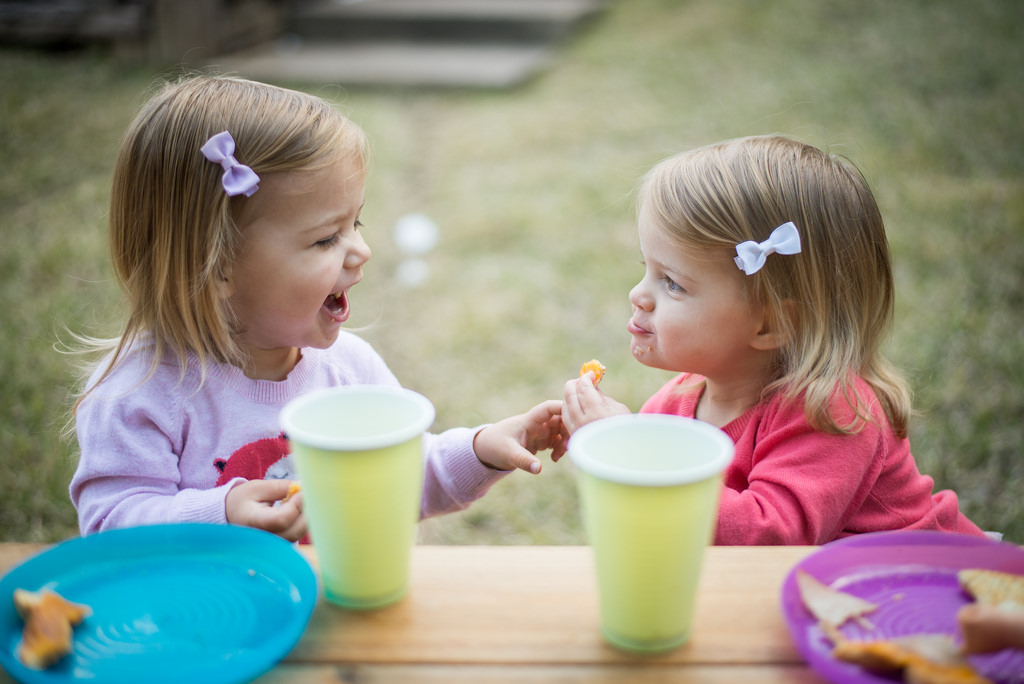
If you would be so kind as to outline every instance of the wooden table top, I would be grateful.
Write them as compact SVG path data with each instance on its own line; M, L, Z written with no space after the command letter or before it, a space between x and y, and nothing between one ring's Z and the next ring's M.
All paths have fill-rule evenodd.
M642 684L673 681L819 684L825 682L803 662L790 639L779 605L780 588L788 570L818 547L710 547L705 557L691 640L678 649L658 656L631 655L607 645L600 634L596 583L589 546L418 546L413 550L411 590L403 600L387 608L365 612L345 610L321 599L304 634L288 658L258 680L259 684L326 684L330 682L475 683L529 683L638 682ZM29 544L0 544L0 573L46 547ZM315 566L315 550L303 550ZM0 682L11 682L6 673L0 673Z

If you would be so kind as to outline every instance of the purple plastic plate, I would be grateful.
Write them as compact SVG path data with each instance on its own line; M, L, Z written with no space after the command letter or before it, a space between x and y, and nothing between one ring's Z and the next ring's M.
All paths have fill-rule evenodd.
M840 629L847 637L855 639L882 639L919 633L949 634L960 640L956 617L957 609L973 600L960 588L956 575L960 569L977 568L1024 574L1024 548L978 537L930 531L898 531L866 534L849 537L827 544L792 568L782 586L781 607L791 635L802 657L820 674L835 684L892 684L893 679L873 674L856 665L835 660L831 654L832 645L802 602L796 582L796 571L801 569L834 588L878 604L878 610L866 615L874 629L868 629L850 620ZM1024 684L1024 651L1008 649L997 653L971 657L970 661L979 673L1000 684Z

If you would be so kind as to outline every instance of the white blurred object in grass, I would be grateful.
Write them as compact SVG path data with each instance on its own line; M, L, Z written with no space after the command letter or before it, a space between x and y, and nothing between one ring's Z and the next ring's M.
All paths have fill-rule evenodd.
M421 256L433 249L439 241L439 230L437 224L425 214L411 213L400 217L393 228L392 237L397 247L405 256L396 271L396 277L399 282L407 287L414 288L422 286L430 277L430 265Z

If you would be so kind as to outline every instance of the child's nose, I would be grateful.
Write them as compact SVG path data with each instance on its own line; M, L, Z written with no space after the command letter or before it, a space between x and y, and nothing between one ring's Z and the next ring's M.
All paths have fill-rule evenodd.
M653 306L653 298L649 296L646 290L643 286L643 280L629 292L629 300L634 307L644 310L650 310Z
M350 249L346 251L344 262L344 267L350 269L359 267L365 264L371 258L371 250L361 233L356 233Z

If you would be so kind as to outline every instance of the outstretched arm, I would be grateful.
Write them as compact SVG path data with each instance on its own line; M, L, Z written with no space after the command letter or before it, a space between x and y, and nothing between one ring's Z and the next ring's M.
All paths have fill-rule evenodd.
M564 453L567 436L561 420L562 402L551 400L539 404L523 414L502 420L479 431L475 437L473 446L478 459L487 466L500 470L509 470L516 468L537 474L541 469L541 461L534 455L539 451L551 448L553 460L558 460Z

